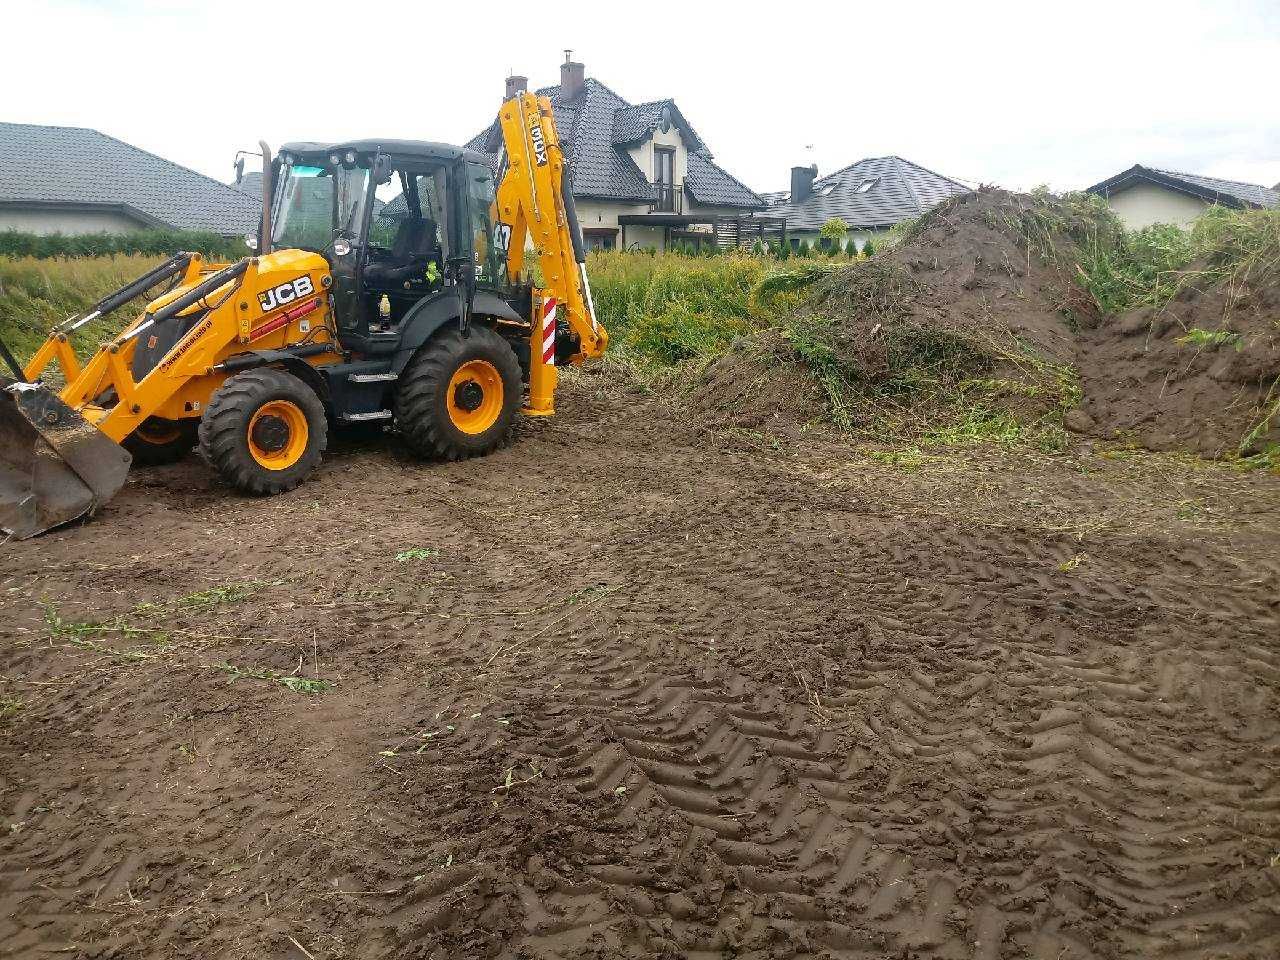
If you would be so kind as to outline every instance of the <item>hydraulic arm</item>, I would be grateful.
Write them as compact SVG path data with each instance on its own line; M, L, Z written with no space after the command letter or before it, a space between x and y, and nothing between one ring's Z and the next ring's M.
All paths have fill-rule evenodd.
M529 402L526 412L535 415L551 415L556 382L555 343L557 332L557 306L563 309L564 320L577 341L577 349L569 358L572 363L602 355L607 345L607 334L596 318L585 263L585 253L570 186L570 176L555 126L550 100L524 91L503 103L499 116L504 143L496 202L498 217L496 239L507 246L509 275L514 281L522 272L527 244L531 243L541 269L543 287L535 290L535 328L530 339L530 365Z

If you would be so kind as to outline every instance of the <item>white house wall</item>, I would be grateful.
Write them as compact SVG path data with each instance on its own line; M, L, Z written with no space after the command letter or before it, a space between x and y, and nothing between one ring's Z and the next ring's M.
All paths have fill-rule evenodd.
M41 235L60 234L69 236L99 233L127 233L144 229L144 224L122 213L115 211L23 209L0 207L0 230L13 230Z
M1210 205L1204 200L1150 183L1138 183L1122 191L1111 195L1108 200L1112 209L1128 229L1135 230L1158 223L1189 227Z
M653 182L655 166L654 157L655 147L669 147L675 150L673 173L677 184L683 184L687 174L687 150L677 127L673 125L666 133L656 127L651 138L629 149L628 152L648 182Z

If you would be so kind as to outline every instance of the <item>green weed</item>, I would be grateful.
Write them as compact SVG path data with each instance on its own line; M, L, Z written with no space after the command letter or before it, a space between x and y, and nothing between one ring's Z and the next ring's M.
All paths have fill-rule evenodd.
M1242 339L1239 334L1228 330L1209 331L1199 328L1192 328L1184 335L1176 338L1175 342L1181 345L1189 345L1201 348L1214 348L1225 345L1235 346L1237 350L1241 349Z
M15 696L2 696L0 699L0 722L5 722L14 716L23 708L25 703L23 699Z
M275 683L292 691L308 695L315 695L330 689L333 684L322 680L305 678L294 675L284 675L272 670L248 667L238 667L229 663L215 665L215 669L228 673L233 681L244 678L263 680Z
M420 561L428 559L436 555L436 551L429 548L411 548L406 550L398 552L395 557L396 561L401 564L412 562Z
M239 603L258 592L264 587L278 584L281 581L250 581L239 584L220 585L191 593L176 599L176 606L188 608L204 609L223 604Z

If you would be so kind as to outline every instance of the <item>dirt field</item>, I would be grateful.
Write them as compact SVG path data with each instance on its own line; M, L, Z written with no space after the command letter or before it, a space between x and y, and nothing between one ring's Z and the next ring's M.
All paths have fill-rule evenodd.
M317 479L274 501L248 501L219 488L198 460L136 474L94 522L0 549L0 957L308 958L1277 957L1280 942L1280 477L1085 446L1054 457L990 447L935 456L908 450L857 452L820 438L780 441L707 431L584 376L565 390L558 419L525 427L515 445L484 461L423 467L386 440L339 445Z

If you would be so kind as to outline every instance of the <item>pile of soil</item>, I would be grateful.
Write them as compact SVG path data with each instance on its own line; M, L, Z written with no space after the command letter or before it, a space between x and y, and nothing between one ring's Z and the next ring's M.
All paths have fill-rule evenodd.
M1131 438L1150 450L1188 449L1208 457L1254 454L1280 442L1280 278L1251 288L1234 288L1224 284L1186 287L1168 306L1135 310L1082 334L1080 372L1084 396L1081 408L1073 413L1073 427L1103 436ZM1220 335L1218 342L1196 343L1194 331Z
M780 330L770 329L757 336L737 339L725 353L711 361L700 373L688 400L700 421L726 428L793 436L805 428L824 423L825 393L803 365L796 362L792 343Z
M1265 423L1267 409L1280 400L1280 277L1248 290L1189 286L1166 308L1105 317L1079 281L1079 240L1107 242L1115 222L1054 198L985 188L945 202L924 216L901 244L821 279L784 329L765 331L706 368L692 392L694 409L723 424L764 424L793 419L810 424L828 411L832 376L852 393L846 426L869 433L935 430L973 412L955 401L980 395L985 415L1063 425L1075 432L1135 441L1153 449L1189 448L1208 456L1233 455L1250 434L1244 453L1277 441L1277 427ZM1223 342L1206 348L1184 338L1191 329L1223 333Z

